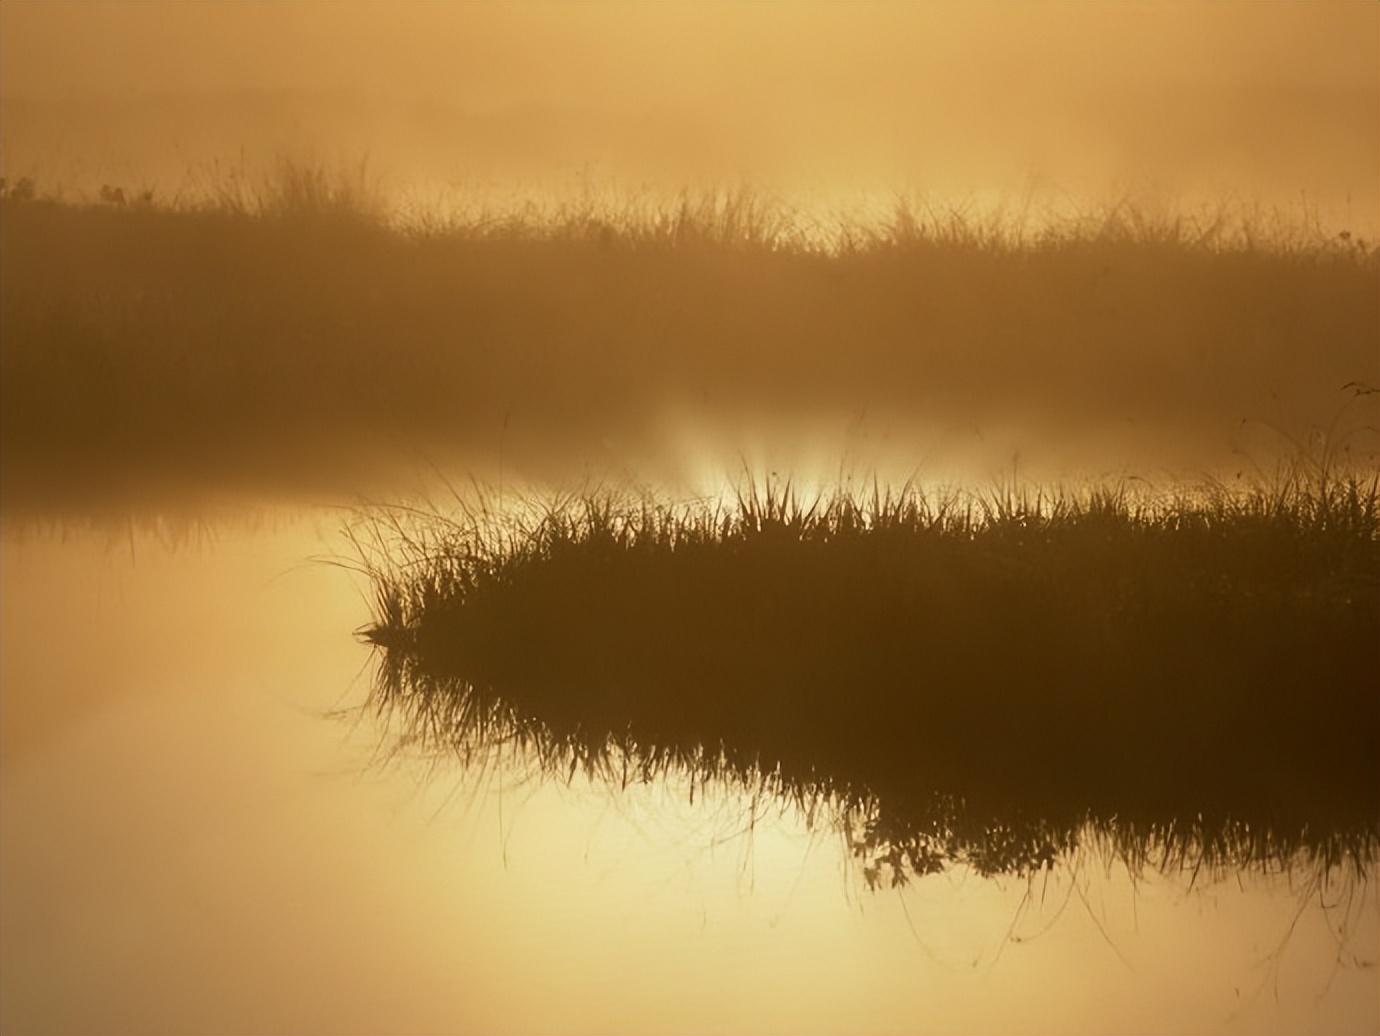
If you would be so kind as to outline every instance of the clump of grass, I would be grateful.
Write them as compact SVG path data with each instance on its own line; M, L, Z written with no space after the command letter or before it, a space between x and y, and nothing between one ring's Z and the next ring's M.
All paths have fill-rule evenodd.
M1380 844L1380 728L1376 636L1380 628L1380 501L1375 480L1298 477L1240 493L1211 486L1162 499L1139 495L1124 485L1069 492L1010 486L983 493L924 493L912 487L804 500L786 484L747 485L730 506L667 506L600 493L502 513L481 508L452 517L376 512L356 536L377 592L376 621L363 635L383 651L376 703L404 717L414 741L464 752L503 742L520 747L551 771L649 779L667 771L767 790L815 812L828 805L875 883L964 861L985 873L1034 870L1093 838L1135 861L1172 865L1279 864L1300 856L1364 868Z

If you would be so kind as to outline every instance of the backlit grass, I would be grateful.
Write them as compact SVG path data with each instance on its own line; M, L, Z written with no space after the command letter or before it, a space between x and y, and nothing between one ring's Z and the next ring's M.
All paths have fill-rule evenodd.
M1300 857L1365 869L1380 843L1380 506L1375 482L1321 475L1235 493L1215 486L1153 499L1120 487L1054 492L1008 487L982 493L927 494L911 488L806 500L778 482L745 486L731 506L673 506L600 494L503 512L475 509L453 516L376 511L354 532L377 591L376 619L364 635L383 652L375 700L425 746L471 752L507 743L558 776L582 769L618 782L668 773L769 791L843 826L873 882L965 862L986 873L1037 869L1092 838L1135 862L1168 865L1282 865Z

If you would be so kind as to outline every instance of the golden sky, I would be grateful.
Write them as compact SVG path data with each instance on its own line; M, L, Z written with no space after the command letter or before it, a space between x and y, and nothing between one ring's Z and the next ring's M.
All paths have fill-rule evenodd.
M3 87L5 94L62 90L191 90L282 87L359 88L483 103L550 102L631 106L669 104L713 107L745 92L750 103L864 102L894 111L917 101L934 102L933 90L1016 96L1030 91L1068 93L1094 86L1200 86L1205 88L1376 87L1378 18L1374 4L949 4L498 4L249 2L201 3L6 0Z
M1373 211L1380 174L1380 4L1185 4L712 4L74 3L7 0L0 16L0 92L7 101L7 167L58 173L80 161L161 174L213 157L302 146L351 157L366 152L382 167L412 179L451 180L474 175L507 182L590 170L636 184L735 179L826 192L906 190L952 197L1040 191L1085 199L1136 194L1319 203L1354 219Z

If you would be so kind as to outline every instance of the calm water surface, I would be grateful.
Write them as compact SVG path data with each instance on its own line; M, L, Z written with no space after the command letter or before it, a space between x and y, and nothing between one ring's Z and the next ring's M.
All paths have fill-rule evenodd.
M947 872L898 891L867 892L836 835L776 807L661 785L624 790L523 780L516 773L399 756L366 712L371 657L350 633L369 618L361 583L343 570L304 559L340 549L337 514L324 510L243 517L178 535L146 530L8 527L3 542L3 780L0 784L0 1026L7 1032L528 1032L779 1031L1367 1033L1380 1031L1380 914L1373 883L1310 892L1307 876L1148 877L1135 881L1121 868L1091 856L1034 883Z

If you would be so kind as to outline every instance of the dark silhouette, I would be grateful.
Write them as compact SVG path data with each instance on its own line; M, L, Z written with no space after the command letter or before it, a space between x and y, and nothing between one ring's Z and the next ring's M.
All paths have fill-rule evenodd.
M701 780L725 780L833 811L874 883L966 861L985 874L1047 866L1091 834L1134 862L1173 866L1284 865L1301 858L1366 869L1380 844L1380 718L1376 633L1380 628L1380 511L1376 483L1319 478L1234 494L1219 490L1173 500L1142 500L1116 488L1073 495L998 490L984 496L929 499L915 492L802 502L786 487L748 488L733 509L674 509L597 497L551 507L516 525L478 511L458 519L374 516L359 541L377 585L377 621L364 635L384 651L376 702L403 715L417 741L466 752L511 739L557 775L583 769L623 782L677 769Z

